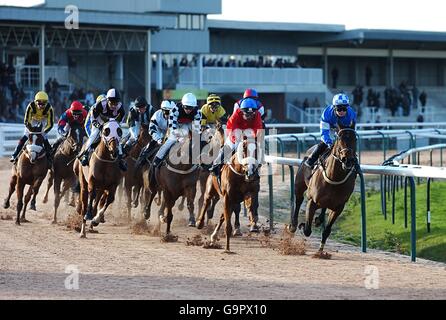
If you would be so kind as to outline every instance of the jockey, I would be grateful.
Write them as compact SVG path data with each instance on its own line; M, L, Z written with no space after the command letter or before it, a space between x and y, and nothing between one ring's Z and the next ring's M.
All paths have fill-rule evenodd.
M169 133L167 141L161 146L156 155L153 162L154 167L159 167L172 146L180 139L184 137L184 130L191 131L201 134L201 111L198 109L197 100L194 94L190 93L186 93L182 98L181 103L178 103L170 112L168 123Z
M58 131L59 137L53 145L52 153L54 154L57 149L61 143L65 140L66 136L68 133L72 124L77 123L82 126L84 126L84 122L87 116L87 112L82 104L78 101L73 101L69 109L64 112L60 118L58 122Z
M329 131L336 128L338 124L344 126L349 126L356 123L356 114L349 104L349 97L345 94L341 93L335 95L333 98L332 105L326 107L322 114L320 123L321 141L317 146L312 153L304 163L309 167L312 168L320 156L327 148L331 148L333 145L333 141Z
M166 135L168 127L168 121L171 110L176 106L174 102L166 101L162 101L160 110L156 111L150 120L149 133L152 139L144 148L141 152L137 161L136 166L137 168L145 164L148 156L156 146L161 146Z
M243 98L234 103L233 115L238 109L239 109L244 99L249 99L247 98L253 99L255 100L257 107L257 109L259 112L263 121L265 117L266 116L265 111L263 104L259 101L259 97L257 92L255 89L247 88L244 93Z
M27 140L30 132L32 128L37 126L40 124L42 125L44 140L44 144L45 150L50 168L52 165L51 146L46 136L53 127L54 123L54 113L53 108L48 101L48 94L40 90L35 96L35 98L27 107L24 120L25 128L24 136L20 139L18 144L13 154L10 159L10 161L15 163L17 159L19 154Z
M202 118L201 123L202 129L210 125L215 125L217 121L225 125L227 121L227 117L225 109L221 105L221 99L218 95L214 94L210 94L207 99L207 103L201 107Z
M94 105L92 105L89 109L87 116L85 120L85 131L88 137L90 137L91 133L92 124L91 123L91 116L93 112L93 109ZM99 94L96 99L96 103L97 103L103 100L106 100L106 95L102 94Z
M260 113L257 108L257 101L250 98L242 100L241 105L229 119L227 123L227 138L225 144L221 149L211 168L209 169L212 175L216 176L219 182L221 167L230 159L225 159L225 147L230 149L233 153L237 148L240 141L241 143L243 136L247 136L249 138L258 136L259 130L263 129L263 125ZM241 133L240 130L244 130Z
M144 97L141 96L136 98L134 102L134 106L130 110L127 119L127 124L129 128L129 134L127 137L127 141L124 142L123 149L124 156L127 156L131 149L136 143L138 138L140 128L142 124L149 126L150 120L154 113L154 107L148 103Z
M87 166L89 162L89 154L93 149L93 145L99 142L101 129L104 124L108 122L111 118L115 119L117 123L121 122L125 115L124 108L120 100L120 94L116 89L112 88L107 92L106 99L99 101L92 107L91 114L91 121L92 129L88 140L87 141L85 150L78 155L82 165ZM125 162L122 158L123 155L121 145L119 145L118 152L119 167L123 171L127 171L127 166Z

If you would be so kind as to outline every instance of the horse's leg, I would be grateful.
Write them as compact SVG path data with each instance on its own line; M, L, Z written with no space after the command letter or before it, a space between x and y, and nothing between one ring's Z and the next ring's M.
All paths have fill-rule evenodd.
M235 219L234 227L233 236L242 236L240 221L241 204L239 203L238 203L234 205L234 209Z
M230 200L228 195L225 195L224 202L224 218L225 222L226 240L226 246L225 253L230 253L230 238L232 234L232 226L231 222L232 210L233 208L231 207Z
M36 199L42 183L45 178L46 174L45 175L39 178L35 181L34 182L32 186L32 191L31 209L35 211L36 209L35 204L36 206ZM26 210L26 207L25 208Z
M118 185L117 185L110 187L108 191L108 195L106 199L105 205L101 208L100 209L97 215L93 221L91 222L95 221L99 223L103 218L108 207L114 202L115 198L116 188L117 190Z
M165 203L167 209L166 224L167 222L166 235L170 234L171 225L173 218L172 208L173 208L175 201L172 201L171 196L167 193L165 191L164 195Z
M129 183L128 185L127 180L126 183L124 186L125 191L126 195L127 205L126 204L127 210L127 219L130 224L131 218L131 213L132 203L131 205L132 199L132 187Z
M15 174L13 174L10 180L10 182L8 196L5 198L3 206L4 209L8 209L10 206L10 199L16 188L17 180L17 175Z
M181 198L181 201L178 207L178 208L180 211L184 210L184 203L186 199L185 195L184 197L183 195Z
M166 203L164 195L164 191L160 196L160 207L158 211L158 216L159 214L160 219L164 224L165 220L164 216L166 207Z
M318 227L322 225L323 230L325 227L325 217L327 209L328 208L322 208L320 213L319 216L315 217L315 226Z
M322 237L321 242L319 249L319 252L322 252L324 248L326 241L331 233L331 229L338 216L340 215L344 208L344 204L335 210L330 210L327 223L322 233Z
M291 216L290 226L289 224L288 229L291 233L293 233L297 230L298 224L298 217L300 210L300 208L304 199L304 194L307 189L307 186L305 182L304 171L304 170L301 165L298 170L297 175L296 173L295 192L295 206L294 211Z
M17 201L17 209L16 207L17 212L16 221L16 225L20 225L20 214L22 210L23 206L23 193L25 185L21 180L22 179L17 179L16 187Z
M133 208L137 208L138 207L140 191L140 186L137 184L133 186L133 192L132 196L133 200L132 206L133 204Z
M249 213L249 217L251 224L250 228L250 232L259 232L259 228L257 224L258 220L258 194L256 193L252 195L247 199L245 199L244 203Z
M62 180L60 177L56 177L54 180L54 197L55 195L54 204L54 215L53 219L52 224L57 224L57 211L60 204L61 194L60 188ZM64 185L64 190L65 188L65 183Z
M82 168L80 168L79 171L79 179L80 187L79 200L77 208L77 212L81 215L83 219L81 227L80 236L80 238L86 238L86 213L88 209L87 204L88 206L88 195L89 197L88 188L88 184L83 175Z
M218 194L214 188L213 185L212 179L208 179L210 180L207 184L206 190L204 198L204 202L202 207L200 207L199 215L196 222L196 227L201 230L204 226L204 216L208 211L208 209L213 199L218 197Z
M307 203L306 212L306 220L305 224L298 225L301 229L304 225L304 230L303 232L306 237L308 237L311 235L312 231L311 229L314 216L315 212L318 208L316 203L311 199L308 199Z
M188 226L191 227L195 227L196 221L195 222L194 209L194 201L196 192L196 188L192 188L194 187L187 189L186 195L187 199L187 206L189 213L189 221Z
M96 190L93 208L93 211L94 217L91 222L90 228L92 231L93 227L95 227L99 225L100 221L100 212L104 205L104 199L103 201L105 189L101 188L99 188ZM98 208L100 208L99 212Z
M206 185L207 177L205 180L200 173L199 182L201 194L200 197L198 201L199 206L200 210L202 206L204 201L204 198L206 190Z
M87 220L93 218L93 202L96 196L95 191L95 179L92 177L91 177L88 182L88 206L85 214Z
M208 225L211 219L212 220L214 213L216 204L217 204L219 200L219 196L217 195L211 199L211 204L207 211L207 215L208 221L207 220Z
M24 199L23 210L20 218L20 222L25 223L31 222L27 220L25 215L26 213L26 209L29 202L30 201L33 194L33 190L32 186L30 186L27 193L26 194Z
M44 204L48 202L48 198L49 192L52 186L53 186L54 172L53 170L49 170L49 173L47 181L47 187L46 191L44 195L43 202Z
M219 221L210 237L211 243L214 244L215 244L218 238L218 233L221 227L225 220L225 217L223 212L220 217Z

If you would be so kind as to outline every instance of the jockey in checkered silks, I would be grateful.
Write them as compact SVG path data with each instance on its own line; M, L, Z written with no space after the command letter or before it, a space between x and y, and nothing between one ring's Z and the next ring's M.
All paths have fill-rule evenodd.
M91 133L87 141L85 150L78 155L82 165L87 166L89 162L89 154L100 140L100 135L102 127L111 118L115 119L119 124L125 116L125 111L120 99L120 93L115 89L113 88L108 91L105 99L97 101L90 111L90 116L88 120L89 124L91 121L91 127L86 131ZM122 171L126 171L127 167L126 163L122 158L123 154L121 146L119 144L118 156L119 166Z

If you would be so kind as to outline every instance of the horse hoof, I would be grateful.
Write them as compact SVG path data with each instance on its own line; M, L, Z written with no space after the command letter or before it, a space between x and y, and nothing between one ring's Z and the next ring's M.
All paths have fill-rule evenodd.
M138 203L133 203L132 207L135 208L137 208L138 207Z
M68 203L69 206L74 207L76 206L74 201L72 201Z
M188 224L189 227L195 227L196 223L195 220L190 220Z
M57 220L53 220L52 223L52 225L57 225Z
M289 225L287 229L290 233L294 234L295 233L297 229L296 226L290 225Z
M299 224L298 228L300 229L298 230L302 230L305 226L305 223L300 223L302 224Z
M149 220L150 218L150 213L144 213L144 218L145 220Z
M229 250L225 250L224 249L223 254L226 254L231 255L236 253Z
M10 206L10 202L9 201L5 201L3 205L4 210L5 209L8 209Z
M91 227L96 227L100 224L94 220L92 220L91 223Z
M249 231L255 233L259 233L259 227L256 225L252 225L254 226L251 226Z
M23 223L30 223L30 221L25 218L20 218L20 222Z
M241 236L243 235L240 229L238 228L237 228L233 231L233 235L234 237Z
M314 222L316 227L320 227L321 226L323 222L321 218L320 217L316 217Z
M19 220L16 220L15 223L15 225L20 226L21 225Z
M86 237L87 239L86 234L80 234L79 238L82 239L86 239Z
M162 223L166 223L166 221L164 215L159 215L159 221Z
M38 211L36 209L35 203L34 205L32 204L31 204L29 209L34 211Z
M202 220L198 222L197 221L195 225L197 229L202 229L204 226L204 221Z
M102 216L101 214L100 219L100 223L105 223L106 222L103 214Z

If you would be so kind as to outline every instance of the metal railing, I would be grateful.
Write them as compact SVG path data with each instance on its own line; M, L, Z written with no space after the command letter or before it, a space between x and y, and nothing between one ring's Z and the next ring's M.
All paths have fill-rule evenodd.
M366 208L366 198L364 174L405 177L405 203L407 209L407 185L410 184L410 192L411 224L410 231L411 249L411 261L416 262L416 198L414 177L431 179L435 178L440 179L446 179L446 168L441 168L422 166L406 165L398 167L379 166L371 165L360 165L360 169L358 173L360 180L361 208L361 249L364 254L367 250ZM293 159L271 156L265 156L268 167L269 203L269 218L270 228L273 229L274 225L274 203L273 180L273 173L272 164L288 166L290 171L290 214L293 214L295 208L294 181L294 167L299 166L302 161L301 159Z

